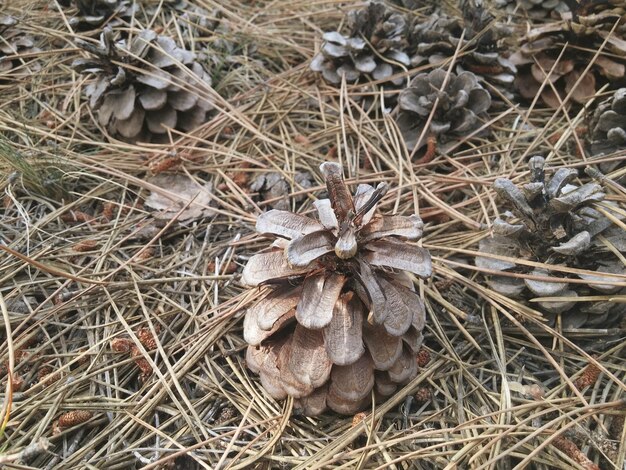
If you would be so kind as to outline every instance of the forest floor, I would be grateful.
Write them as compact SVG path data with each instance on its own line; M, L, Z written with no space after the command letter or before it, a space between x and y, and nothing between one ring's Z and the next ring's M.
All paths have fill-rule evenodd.
M54 0L8 2L0 15L11 15L37 48L23 54L8 79L0 74L0 245L0 304L4 326L0 330L0 468L153 468L288 469L625 468L626 324L564 330L559 320L552 327L533 305L492 292L474 263L480 240L491 235L492 221L502 212L492 185L497 176L527 182L529 156L544 155L549 169L576 168L582 181L590 158L581 129L593 107L551 109L523 102L492 108L481 132L426 161L411 156L379 89L367 82L331 86L308 68L326 32L337 29L348 11L363 3L326 0L192 2L220 15L219 39L235 45L226 53L215 47L206 63L214 85L196 90L213 101L215 109L206 123L188 132L170 131L161 142L130 144L107 133L86 101L85 88L93 77L75 72L71 63L86 55L75 39L99 39L99 29L80 31L70 21L77 11ZM315 418L297 415L293 400L273 401L246 365L242 315L261 294L240 284L241 270L249 258L269 243L254 230L256 216L281 201L293 212L308 213L325 189L318 167L324 161L340 161L349 184L388 182L391 189L380 207L385 213L420 214L425 224L422 244L433 256L433 278L419 283L427 311L422 367L417 377L387 399L355 417L328 412ZM165 4L149 17L138 14L127 30L147 28L181 39L184 9L168 11ZM619 165L603 186L608 199L626 211L626 191L619 183ZM287 193L264 191L260 178L278 174ZM460 14L455 2L442 2L452 14ZM624 151L607 160L626 159Z

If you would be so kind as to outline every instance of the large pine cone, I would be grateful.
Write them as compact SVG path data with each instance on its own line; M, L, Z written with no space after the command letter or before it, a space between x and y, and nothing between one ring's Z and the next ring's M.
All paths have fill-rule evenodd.
M479 252L536 262L606 274L572 274L522 266L512 262L480 256L475 259L476 266L499 272L518 272L551 279L547 281L516 277L492 276L486 281L493 290L508 297L524 300L536 297L563 297L564 301L546 301L531 304L551 319L561 313L564 328L577 328L581 326L605 326L616 323L625 310L626 304L607 301L577 302L573 299L583 296L616 294L621 287L603 282L624 282L624 278L613 277L609 274L625 274L625 267L611 249L626 253L626 232L592 206L605 198L601 185L591 182L578 187L573 182L577 175L576 169L560 168L546 181L544 171L544 158L534 156L530 161L532 178L530 183L517 187L509 179L497 178L493 188L512 210L494 221L494 236L480 241ZM619 213L611 211L609 203L603 203L603 208L619 218ZM592 282L588 284L567 282L577 278Z
M421 346L424 323L424 306L414 288L413 281L402 271L408 271L423 279L431 276L431 261L428 251L405 241L421 239L423 223L418 216L381 216L375 207L388 188L383 182L376 188L363 184L359 185L353 198L343 182L340 165L326 162L320 168L325 178L330 199L318 200L315 204L319 216L318 220L284 211L272 210L259 216L256 226L258 232L278 237L271 251L252 256L243 271L242 282L250 286L271 285L271 292L245 313L244 336L248 344L247 363L251 370L260 374L261 383L272 397L280 399L290 396L300 399L299 405L308 416L322 413L327 407L339 413L352 414L370 403L372 388L381 399L393 394L399 384L404 384L418 374L416 355Z
M480 127L481 123L480 117L484 116L491 104L490 94L479 84L475 75L470 72L464 72L458 75L451 72L445 87L446 71L442 69L435 69L430 72L421 74L414 78L409 87L401 92L398 99L399 111L397 119L398 127L402 133L408 149L413 150L416 146L420 147L424 146L429 138L436 138L438 144L453 143ZM418 146L418 141L423 132L432 110L436 106L435 113Z
M617 85L623 82L626 74L626 26L622 9L616 8L584 16L576 14L572 20L553 22L531 30L522 39L521 48L509 58L520 69L514 84L525 99L534 99L539 92L541 85L546 82L540 95L543 102L553 108L559 107L566 95L571 92L571 100L584 106L602 84ZM613 27L618 20L621 24L611 32ZM596 52L601 49L603 51L595 58ZM584 73L591 62L590 71Z
M364 9L348 12L348 31L346 35L336 31L324 33L321 52L314 57L310 66L313 71L321 72L325 80L333 84L340 84L343 75L347 82L354 82L363 77L378 80L385 80L400 70L397 63L408 67L410 63L409 58L405 52L407 35L407 21L405 15L387 8L383 3L371 2Z
M98 110L98 122L112 134L131 140L148 139L151 134L165 134L169 127L189 132L205 121L207 113L213 108L212 103L197 93L207 94L207 88L211 86L211 77L195 59L195 54L177 46L173 39L159 35L151 30L144 30L127 45L125 40L112 44L112 30L106 28L101 37L99 48L81 41L79 45L96 55L95 59L79 59L72 64L78 71L98 74L97 81L89 85L86 90L91 109ZM125 65L118 65L114 61Z

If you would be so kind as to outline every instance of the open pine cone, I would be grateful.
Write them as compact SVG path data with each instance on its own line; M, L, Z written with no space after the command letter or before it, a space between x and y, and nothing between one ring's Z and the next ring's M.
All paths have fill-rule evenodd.
M571 100L584 105L602 84L618 85L624 81L626 74L626 27L623 7L584 15L584 11L574 12L572 20L554 22L538 27L530 31L523 37L520 49L509 58L519 69L515 84L521 95L527 99L534 99L544 81L546 82L540 96L544 103L550 107L557 108L568 93L572 92ZM611 32L617 21L621 23ZM590 63L592 63L590 70L584 73ZM601 50L600 54L595 58L597 50Z
M560 19L563 14L570 10L566 2L562 0L495 0L494 4L498 9L502 9L509 14L526 15L532 19L539 20L547 18Z
M177 46L173 39L159 35L151 30L144 30L127 45L125 40L112 44L113 31L107 28L102 32L99 48L81 40L80 45L97 57L90 59L79 59L73 62L73 68L85 73L95 73L98 77L95 83L90 84L86 90L91 108L98 111L98 120L110 133L131 140L148 139L151 134L165 134L169 128L190 131L205 121L207 112L214 108L212 103L198 94L206 95L207 88L211 86L211 78L201 65L196 61L193 53Z
M451 73L445 85L446 73L444 69L435 69L430 72L417 75L412 81L409 87L401 92L398 99L399 113L397 117L397 123L409 150L426 145L428 139L432 138L436 139L439 149L442 144L453 143L478 128L482 124L480 118L484 116L491 104L490 94L479 84L475 75L470 72L463 72L458 75ZM418 146L418 142L433 108L435 108L434 114L425 133Z
M131 0L74 0L75 5L78 10L78 15L69 19L70 25L77 27L82 30L97 28L114 15L125 18L129 18L140 9Z
M318 220L284 211L272 210L259 216L256 226L258 232L277 237L270 251L254 255L243 270L242 282L249 286L270 285L271 292L245 313L244 336L248 344L247 363L251 370L260 374L261 383L272 397L280 399L290 396L300 399L299 405L307 415L321 414L327 407L339 413L352 414L370 403L372 389L381 398L391 395L397 387L418 375L416 356L421 346L424 323L424 307L406 270L423 279L432 275L429 251L407 242L421 239L423 224L418 216L383 216L377 213L376 206L388 189L383 182L376 189L364 183L358 186L355 195L351 196L343 180L341 167L335 163L323 163L320 168L324 176L330 198L316 201Z
M403 51L406 47L407 21L404 15L388 8L383 3L371 2L363 9L350 11L347 18L348 30L346 35L336 31L328 32L323 35L324 42L320 52L313 59L310 66L313 71L321 72L324 79L333 84L340 84L343 75L347 82L354 82L365 76L377 80L384 80L400 70L399 64L406 66L410 65L409 56Z
M434 13L424 20L420 18L415 21L411 28L409 36L411 64L414 68L424 64L441 65L444 61L453 57L457 48L461 47L462 53L457 59L455 72L472 71L480 81L489 83L496 89L512 97L510 93L517 69L503 54L500 47L501 39L507 34L507 28L495 22L494 18L483 7L471 2L463 10L463 19L450 17L440 12Z
M40 69L40 65L31 57L28 57L28 55L39 51L34 42L33 38L15 26L18 23L16 19L10 16L0 16L0 80L5 79L4 75L11 75L12 78L16 78L15 70L25 63L28 67L22 67L23 75L29 75ZM19 55L26 55L24 58L16 57Z
M592 205L604 199L605 195L600 185L592 182L579 186L572 184L577 175L576 169L560 168L549 179L545 178L543 157L534 157L530 160L531 182L519 187L508 179L498 178L494 184L495 191L511 208L512 212L505 213L503 218L497 218L493 224L495 235L480 241L479 251L483 253L527 260L546 264L608 274L572 274L522 266L512 262L480 256L475 259L476 266L498 272L518 272L551 279L551 281L494 275L488 278L487 283L495 291L508 297L523 300L539 297L562 297L563 301L545 301L531 304L551 319L561 313L564 328L577 328L581 326L605 326L616 323L625 310L626 304L607 301L576 302L575 297L615 294L621 287L601 282L625 281L624 277L618 279L610 274L625 274L625 267L611 250L626 252L626 233ZM568 279L582 279L591 283L571 283ZM611 206L604 203L604 210Z

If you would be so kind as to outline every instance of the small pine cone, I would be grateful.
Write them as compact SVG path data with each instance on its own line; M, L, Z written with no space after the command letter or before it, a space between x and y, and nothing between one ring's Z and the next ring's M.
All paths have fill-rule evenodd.
M626 51L624 40L626 33L626 25L620 24L615 31L611 31L616 21L620 20L622 15L609 9L597 14L584 15L576 14L571 21L550 23L531 30L522 38L520 48L509 58L518 68L518 74L514 83L522 97L530 100L535 99L543 83L547 82L541 91L540 98L549 107L558 108L570 92L570 101L582 105L586 104L591 97L595 96L597 90L607 83L610 87L623 82L626 75ZM603 46L604 53L595 58L596 52ZM591 68L586 74L585 71L591 63ZM609 37L606 47L603 43Z
M112 134L132 141L166 133L168 128L190 131L205 121L207 114L213 107L212 103L197 94L211 86L211 77L196 60L195 54L177 46L173 39L159 35L151 30L144 30L127 45L124 40L113 43L113 30L106 28L102 33L98 47L82 41L77 41L81 47L93 54L95 58L74 60L73 67L79 72L94 73L99 77L86 88L90 107L98 111L98 122ZM127 65L117 65L112 62L117 61Z
M417 389L417 390L414 397L416 401L418 404L422 404L427 402L432 399L432 392L430 388L426 387L421 387Z
M91 411L83 410L75 410L62 414L58 419L58 424L61 429L66 429L71 427L76 426L85 422L92 418L93 414Z
M32 73L39 71L41 67L35 58L27 56L41 51L35 45L34 39L29 35L17 26L18 22L16 19L10 16L0 15L0 81L6 79L14 79L18 76L25 75L32 75Z
M353 416L352 425L352 427L354 427L361 423L362 421L366 419L367 415L363 412L359 412Z
M529 163L531 182L520 186L505 178L497 178L493 188L511 209L493 222L494 236L480 240L479 251L486 254L497 255L589 271L589 274L578 274L577 277L589 281L589 285L567 282L570 275L539 268L528 268L512 262L479 256L474 260L477 267L497 272L522 272L550 279L542 280L492 275L486 280L490 288L502 295L521 300L537 297L563 297L563 300L540 301L531 305L538 309L549 319L554 320L557 314L562 314L562 324L565 329L596 326L606 327L619 321L626 305L610 301L576 302L575 297L593 295L595 290L604 295L619 293L619 285L602 283L621 280L610 274L624 274L620 259L597 238L601 235L619 251L626 252L626 236L619 226L612 227L612 221L593 207L596 202L603 201L605 195L601 186L593 182L579 186L574 183L579 172L571 168L560 168L546 180L543 157L532 157ZM604 208L612 206L611 202L603 202Z
M405 270L423 279L432 275L429 251L408 242L421 239L423 223L418 216L384 216L377 213L377 204L387 191L387 185L381 182L376 189L365 184L358 185L355 196L351 195L342 177L341 167L334 163L323 163L320 168L326 182L329 198L315 201L319 218L315 219L285 211L272 210L259 216L256 225L257 232L277 237L270 250L253 256L243 270L242 283L255 288L261 285L271 285L274 289L245 313L244 338L249 345L246 357L248 367L260 376L261 384L274 399L282 399L289 395L298 399L297 406L307 415L321 414L327 407L342 414L353 414L369 404L373 388L382 399L393 394L397 387L415 377L418 372L416 356L421 346L425 315L424 306Z
M591 131L590 140L590 146L591 154L595 156L600 156L604 154L609 154L626 148L626 88L622 88L615 91L614 95L608 99L600 103L594 112L589 127ZM608 173L623 165L623 161L617 161L613 162L606 162L599 165L600 170L605 173Z
M455 143L462 138L482 125L481 117L484 117L491 104L491 98L488 92L479 84L475 75L470 72L463 72L458 75L451 73L445 87L439 92L446 78L446 71L442 69L435 69L430 72L417 75L412 81L409 87L401 92L398 99L399 111L397 122L409 150L426 145L428 137L434 136L437 140L438 144ZM435 108L433 118L425 132L424 137L418 144L418 140L423 132L433 108Z
M349 11L347 18L347 31L345 35L337 31L328 32L323 35L324 42L320 52L313 59L309 67L314 71L321 72L324 79L331 84L339 85L344 75L347 82L355 82L362 78L370 78L376 80L385 80L400 70L396 63L410 66L409 56L404 52L407 38L407 18L402 14L389 8L381 2L370 2L364 9ZM401 84L401 78L396 83Z
M255 178L249 186L250 191L258 192L263 200L269 200L272 209L287 210L291 209L290 194L292 193L292 187L288 180L281 174L277 172L263 173ZM294 177L295 184L293 188L294 192L301 188L306 189L310 188L313 184L311 175L307 172L297 172ZM292 198L297 203L304 201L304 195L299 195Z

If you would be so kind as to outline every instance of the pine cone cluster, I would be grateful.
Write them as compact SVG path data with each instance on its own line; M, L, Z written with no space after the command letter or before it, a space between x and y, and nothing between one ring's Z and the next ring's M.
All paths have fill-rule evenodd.
M347 33L343 34L338 31L326 32L323 37L324 42L319 53L313 59L310 66L313 71L321 72L324 79L332 84L340 84L344 75L347 82L354 82L365 76L377 80L384 80L401 70L401 66L409 66L410 62L406 51L407 20L406 16L389 8L382 3L372 1L364 9L351 11L347 14Z
M397 123L409 150L424 146L430 138L434 139L445 148L445 144L454 142L480 127L481 119L492 104L490 94L479 84L475 75L470 72L463 72L458 75L450 73L448 78L444 69L435 69L430 72L420 74L413 79L409 87L401 92L398 99L399 113L397 117ZM435 109L432 120L425 129L433 108Z
M545 81L540 96L543 102L550 107L557 108L571 91L571 100L579 104L585 104L602 84L616 85L622 82L626 75L626 25L623 21L624 17L623 9L616 8L604 10L599 13L574 12L572 20L549 23L531 30L523 37L520 48L509 58L520 69L514 84L525 99L534 99ZM620 22L616 29L612 31L614 24ZM585 73L586 68L592 63L590 70ZM595 58L597 50L603 51Z
M594 156L604 154L614 153L618 150L626 148L626 88L622 88L615 91L614 95L600 103L594 112L590 125L591 137L591 152ZM603 172L609 171L613 168L601 168ZM615 162L615 166L620 162Z
M41 69L39 65L33 61L32 57L19 58L18 55L28 55L39 51L34 42L33 38L14 26L18 23L14 17L6 16L0 16L0 79L4 79L3 75L10 75L15 78L14 71L22 65L28 63L28 68L22 72L25 76Z
M329 198L316 201L317 219L274 209L259 216L256 226L257 232L276 237L271 250L253 256L244 268L241 282L252 287L268 285L271 292L246 312L244 323L244 337L248 344L247 363L252 371L259 374L261 383L272 397L280 399L290 396L299 399L298 405L306 415L321 414L327 407L342 414L352 414L369 404L373 389L377 397L384 398L418 374L417 355L423 341L424 307L406 270L423 279L432 275L429 251L407 242L421 239L423 224L418 216L382 216L377 211L377 204L387 191L387 185L381 182L376 189L361 183L352 197L343 179L341 165L325 162L320 168L326 182Z
M190 131L205 122L207 114L213 107L212 103L198 94L206 95L211 79L208 73L196 60L195 54L177 46L173 39L159 35L151 30L144 30L129 42L125 40L113 44L112 29L104 29L98 48L81 40L80 45L93 54L94 58L76 60L72 66L80 72L97 74L97 80L86 88L90 107L98 112L98 122L112 134L130 140L147 140L152 136L166 133L168 128Z
M495 291L508 297L523 300L539 297L556 297L564 300L538 302L531 305L543 312L546 317L553 320L557 314L562 314L562 323L565 328L577 328L583 326L606 326L617 322L626 309L626 304L607 301L577 302L576 297L616 294L621 288L607 282L624 281L610 274L624 274L624 266L613 250L626 253L626 233L593 205L606 198L600 184L591 182L578 186L574 183L578 171L570 168L560 168L546 180L543 157L533 157L530 161L531 182L519 187L506 178L497 178L493 188L512 210L493 222L494 237L482 239L478 250L482 253L526 260L562 268L571 268L590 271L597 274L569 274L542 268L533 268L519 265L513 262L480 256L475 259L476 266L498 272L518 273L543 278L515 277L491 275L486 282ZM590 283L573 283L573 279L581 279ZM603 210L610 208L610 204L603 202Z
M469 2L463 10L463 18L453 18L440 12L434 13L425 19L416 20L412 26L409 37L411 64L414 67L425 64L440 65L445 61L453 57L458 49L462 52L456 60L456 73L470 71L476 75L479 81L491 84L489 88L503 92L510 98L513 83L517 69L502 53L500 45L503 39L510 31L497 23L482 5Z

